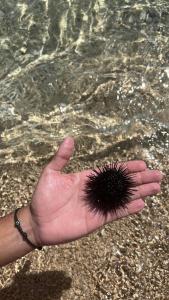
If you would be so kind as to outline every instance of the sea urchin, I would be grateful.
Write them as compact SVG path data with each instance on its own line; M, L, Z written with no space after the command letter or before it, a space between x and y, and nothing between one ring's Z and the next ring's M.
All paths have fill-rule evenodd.
M107 216L108 213L116 213L119 208L125 208L130 201L132 196L135 189L134 188L136 185L133 179L133 175L130 174L124 164L115 162L110 164L111 165L106 165L102 167L98 167L98 170L94 169L92 174L88 176L89 178L86 183L84 190L85 194L85 200L91 210Z

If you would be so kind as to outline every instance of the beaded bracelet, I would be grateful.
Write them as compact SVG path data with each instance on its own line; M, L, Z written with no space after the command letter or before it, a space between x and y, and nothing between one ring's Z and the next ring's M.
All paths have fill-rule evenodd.
M38 246L37 246L30 241L27 236L27 233L23 231L22 227L21 226L19 219L18 221L17 212L18 212L20 208L17 208L14 213L14 218L15 226L18 230L22 236L24 241L25 241L32 247L39 250L42 250L42 247Z

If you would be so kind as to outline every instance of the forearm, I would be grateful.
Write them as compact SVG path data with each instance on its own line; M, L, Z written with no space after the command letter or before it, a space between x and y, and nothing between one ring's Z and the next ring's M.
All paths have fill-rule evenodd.
M27 242L23 240L22 236L18 230L15 226L14 221L14 212L12 212L12 213L4 217L0 218L0 266L3 266L11 262L12 262L21 257L32 251L33 249ZM31 215L30 211L29 206L20 209L17 214L21 224L22 229L28 234L28 238L30 239L32 243L36 244L32 228L31 219Z

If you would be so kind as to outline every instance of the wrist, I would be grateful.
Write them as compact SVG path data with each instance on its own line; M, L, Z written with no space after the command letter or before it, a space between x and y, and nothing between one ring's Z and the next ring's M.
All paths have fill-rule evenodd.
M41 244L37 237L36 230L35 222L33 220L30 207L29 205L26 207L22 207L22 208L18 210L17 215L20 225L22 232L20 232L21 235L27 244L33 249L37 247L41 247ZM26 233L26 239L24 239L24 234L22 233ZM30 244L29 242L30 240Z

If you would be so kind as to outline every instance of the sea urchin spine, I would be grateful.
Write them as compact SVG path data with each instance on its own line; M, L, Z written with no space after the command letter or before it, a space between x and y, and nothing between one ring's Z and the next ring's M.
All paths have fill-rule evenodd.
M134 188L136 185L133 179L133 175L130 174L124 164L115 162L97 169L92 170L95 173L90 174L85 186L84 190L85 194L85 200L91 210L97 213L103 214L105 217L109 213L115 213L121 208L125 208L127 204L131 201L131 197L135 190Z

